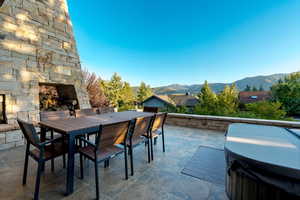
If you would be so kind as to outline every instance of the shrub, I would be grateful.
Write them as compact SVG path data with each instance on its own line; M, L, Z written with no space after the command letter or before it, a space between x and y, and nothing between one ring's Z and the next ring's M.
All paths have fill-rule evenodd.
M89 97L91 106L94 107L105 107L109 105L109 102L99 84L101 80L95 73L91 73L86 70L85 70L83 74L84 79L86 87Z
M246 104L246 111L247 111L254 114L257 118L270 119L274 119L281 120L286 118L286 113L285 111L281 109L282 105L280 102L272 102L266 101L262 101L260 102L253 103L249 104Z
M300 115L300 72L295 72L297 73L293 73L288 76L283 80L279 80L277 84L273 85L271 89L274 100L282 103L284 109L287 111L288 115Z

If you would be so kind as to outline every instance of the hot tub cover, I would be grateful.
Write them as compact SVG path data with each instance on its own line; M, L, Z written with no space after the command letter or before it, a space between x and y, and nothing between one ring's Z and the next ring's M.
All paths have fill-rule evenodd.
M291 194L300 196L300 138L296 131L278 127L246 124L236 123L229 126L228 131L226 135L225 150L227 165L227 169L232 169L240 172L254 179L277 187Z

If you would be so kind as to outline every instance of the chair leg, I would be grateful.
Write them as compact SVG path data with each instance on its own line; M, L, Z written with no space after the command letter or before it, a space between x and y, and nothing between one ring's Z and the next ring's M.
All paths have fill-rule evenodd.
M100 196L99 198L99 184L98 169L98 165L96 160L94 164L95 168L95 175L96 189L96 199L99 200Z
M131 146L129 150L130 152L130 158L131 172L131 176L135 175L134 174L134 170L133 161L133 149Z
M23 185L26 185L27 175L28 164L29 156L29 144L28 142L26 149L25 161L24 165L23 180Z
M39 161L38 166L36 179L35 188L34 196L34 200L38 200L39 198L40 181L40 177L42 172L42 169L44 165L44 161Z
M125 171L125 179L128 180L128 166L127 155L127 151L126 146L124 152L124 157Z
M157 143L157 137L155 137L154 140L154 145L158 144Z
M84 155L80 154L80 178L83 179L84 179L83 165L83 156Z
M66 154L63 154L63 168L66 168Z
M51 171L54 172L54 159L55 158L51 159ZM54 139L54 132L55 131L51 130L51 139Z
M150 142L151 156L151 160L153 160L153 142L152 138L150 138Z
M148 163L152 162L151 161L150 154L150 146L149 137L148 140L144 143L147 144L148 150Z
M162 142L163 148L163 152L165 152L165 141L164 132L162 132Z

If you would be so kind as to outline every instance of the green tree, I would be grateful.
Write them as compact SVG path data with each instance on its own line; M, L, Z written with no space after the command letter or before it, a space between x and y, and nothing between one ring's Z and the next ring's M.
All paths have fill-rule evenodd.
M179 113L188 113L188 110L186 106L179 106L177 107L176 108L176 112Z
M218 96L218 111L220 115L227 115L232 114L237 112L238 108L238 92L234 83L230 86L226 85L224 89Z
M260 91L264 91L263 85L260 85L259 90Z
M205 82L199 94L198 93L199 102L196 106L195 109L195 113L199 114L212 115L216 114L217 112L217 100L218 102L217 96L212 90L209 85L207 81L205 81Z
M109 81L101 81L101 83L100 84L103 89L105 95L109 100L110 104L114 107L118 107L119 106L118 104L122 97L122 93L123 83L121 77L116 73L115 72Z
M281 109L282 104L279 102L260 101L255 103L246 104L246 110L251 113L255 114L256 118L271 119L282 120L286 118L286 113L285 111Z
M252 91L258 91L257 87L255 86L253 86L252 89Z
M119 100L118 104L120 108L119 110L125 110L132 109L134 108L136 99L135 96L134 92L132 88L128 82L124 82L123 87L121 91L121 98Z
M141 82L140 86L137 93L137 100L140 104L141 103L146 99L152 95L153 95L153 92L150 86L151 85L147 85L143 82Z
M251 86L250 85L246 85L246 89L245 87L244 91L251 91Z
M300 72L295 72L284 78L286 79L279 81L278 82L278 83L272 86L271 89L272 95L274 100L277 101L281 102L284 109L290 116L295 115L300 115Z

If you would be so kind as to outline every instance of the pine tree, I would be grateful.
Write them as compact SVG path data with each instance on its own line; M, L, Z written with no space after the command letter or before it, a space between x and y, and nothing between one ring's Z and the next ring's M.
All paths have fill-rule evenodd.
M252 90L253 91L258 91L258 90L255 85L254 87L253 85Z
M226 115L235 113L238 109L238 92L234 83L230 86L226 85L224 89L218 96L218 111L220 115Z
M245 89L243 90L246 91L251 91L251 86L247 84Z
M195 112L198 114L207 114L211 115L216 113L217 100L217 96L216 95L212 90L209 85L207 81L206 80L199 94L197 95L199 99L199 102L197 106L196 104Z
M262 85L260 85L259 91L264 91L264 89Z
M134 92L132 88L128 82L124 82L123 87L121 93L121 99L119 101L119 107L122 107L123 110L133 109L134 108L135 100L136 99L135 96Z
M143 82L141 82L140 86L137 93L137 99L139 103L141 103L146 99L152 95L153 95L153 92L150 86L151 85L147 85Z
M118 104L122 97L122 93L123 83L121 77L116 73L115 72L109 81L101 81L100 85L108 99L112 107L117 107L120 105Z

